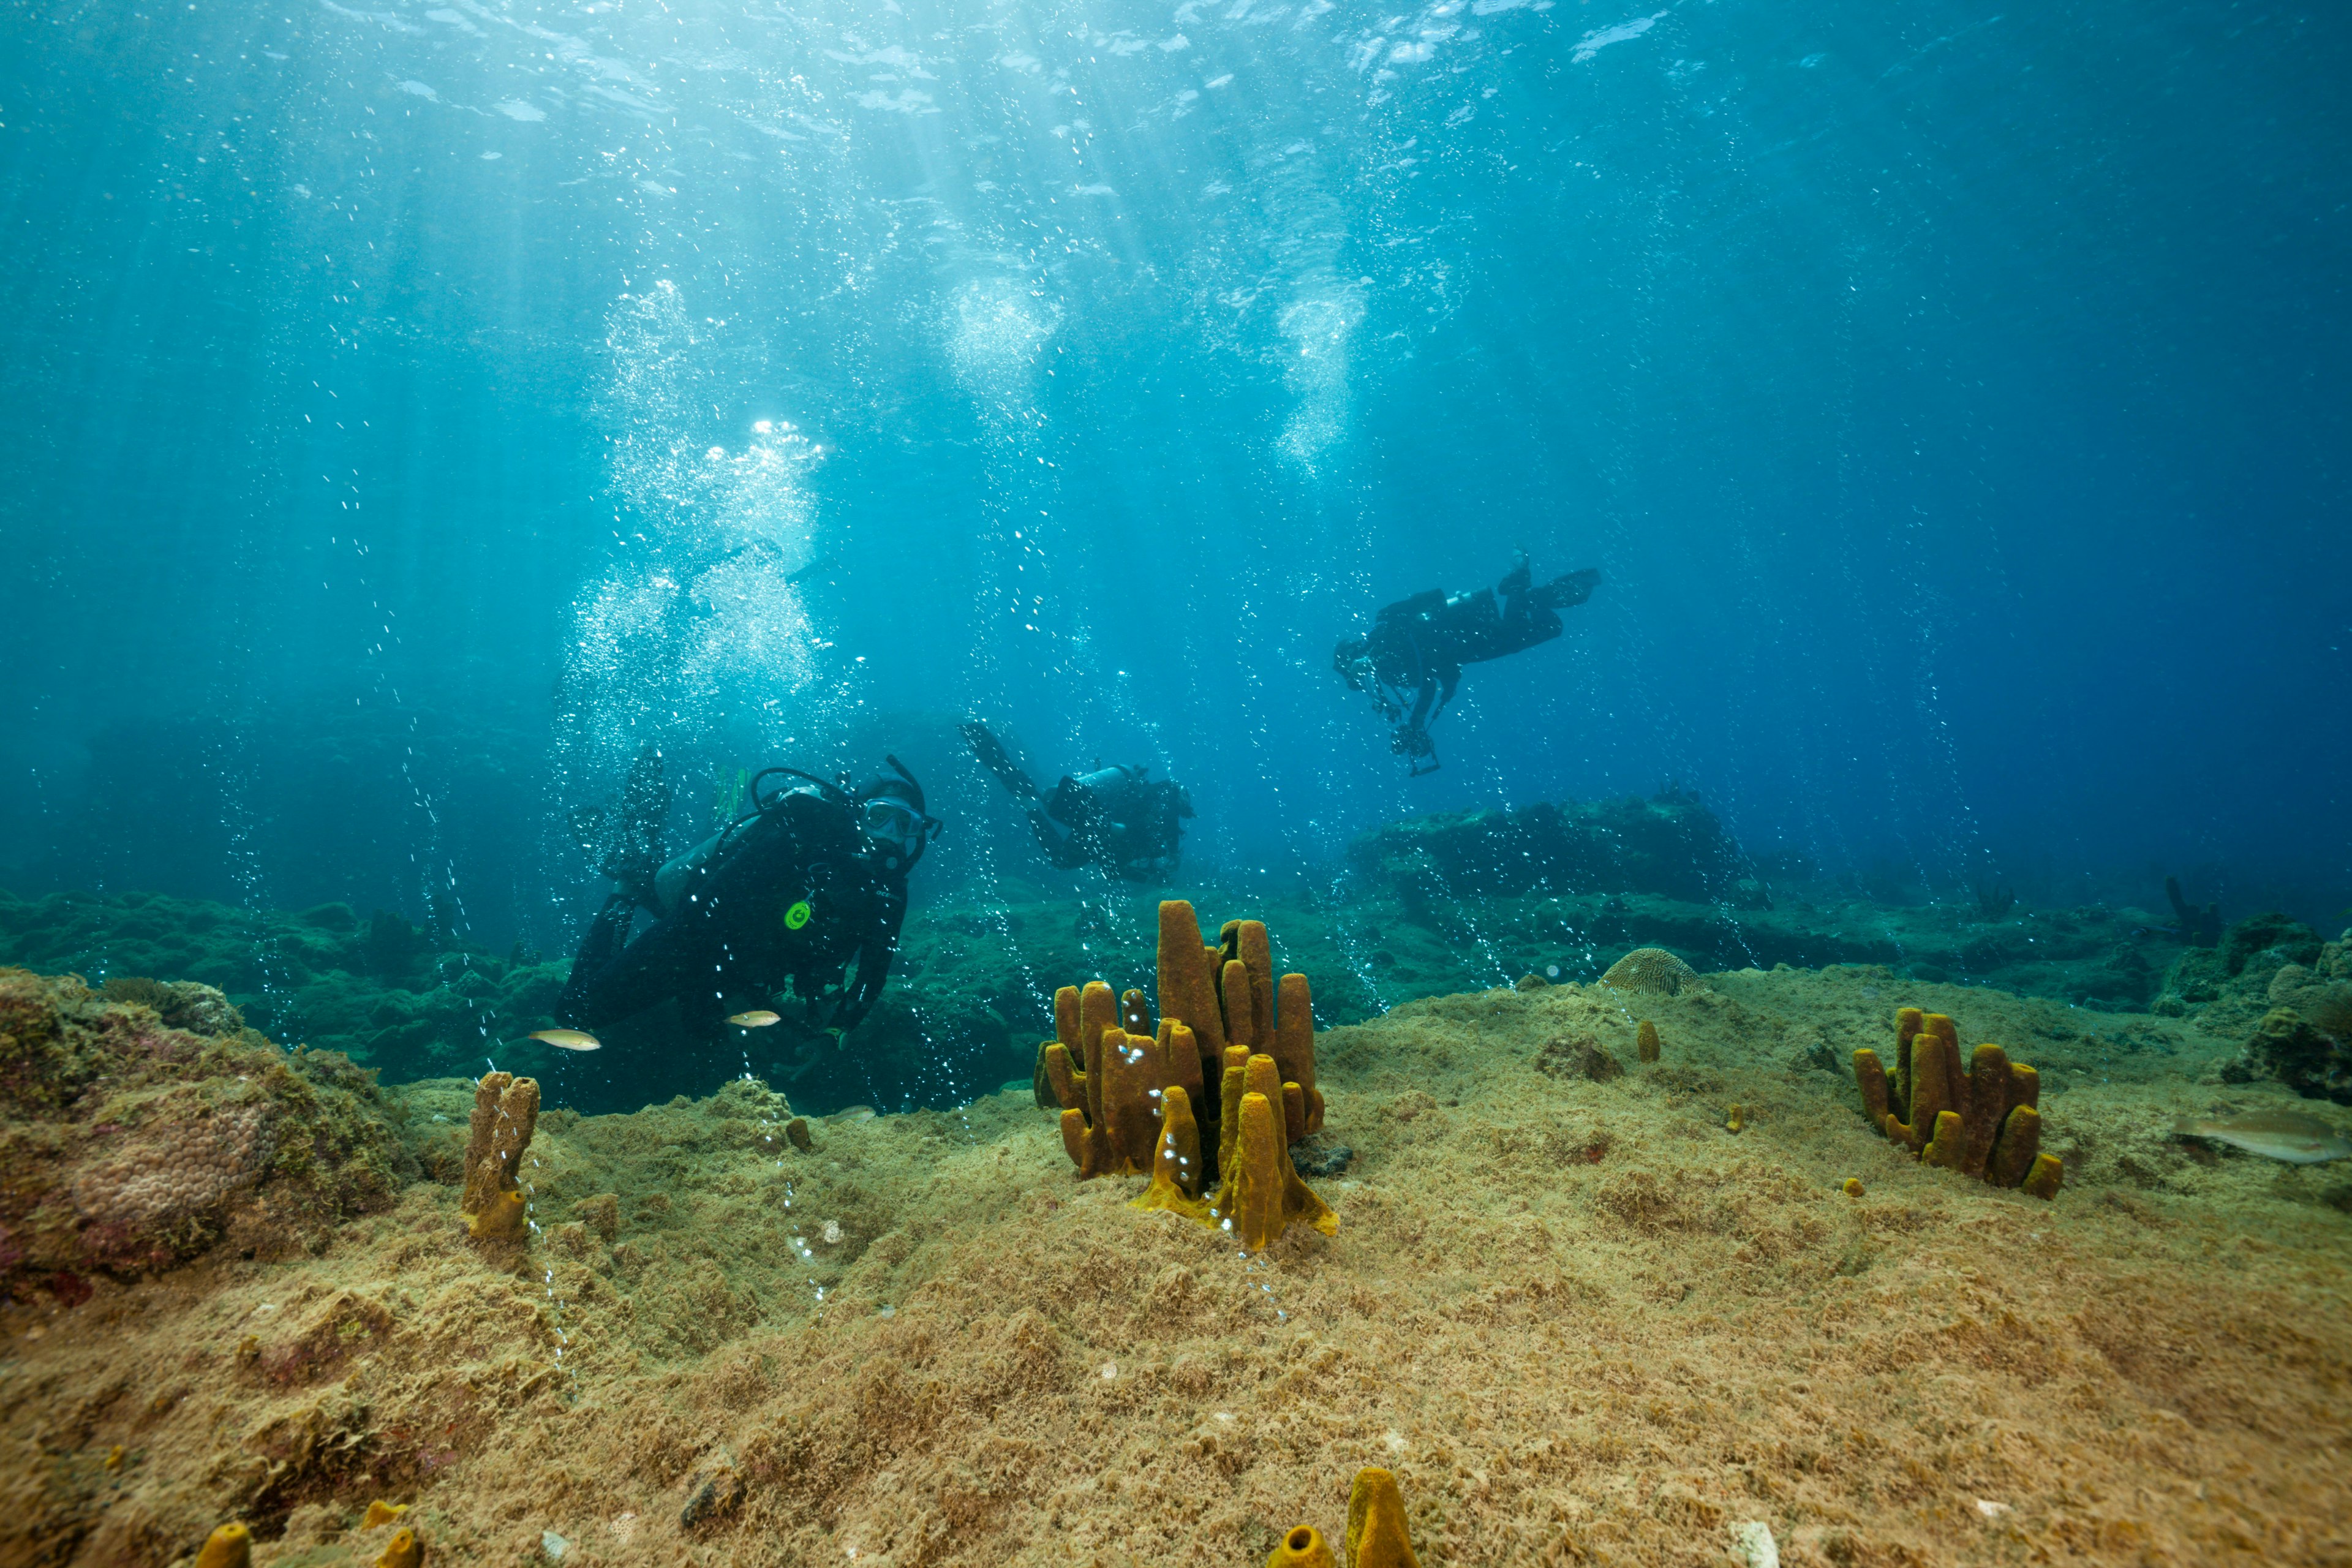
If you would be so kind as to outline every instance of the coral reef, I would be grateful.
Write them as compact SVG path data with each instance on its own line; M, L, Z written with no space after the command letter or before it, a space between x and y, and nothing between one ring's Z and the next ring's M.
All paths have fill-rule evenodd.
M1536 1070L1538 1041L1586 1035L1629 1061L1638 1029L1623 994L1580 981L1419 1000L1316 1037L1318 1082L1360 1153L1346 1180L1316 1188L1346 1223L1329 1244L1244 1255L1230 1235L1129 1208L1144 1180L1072 1182L1027 1081L947 1111L824 1120L811 1157L788 1142L789 1104L754 1080L607 1117L542 1109L524 1164L542 1235L525 1268L452 1225L478 1083L442 1078L385 1092L428 1177L287 1256L218 1254L165 1278L98 1279L79 1305L37 1288L0 1301L0 1560L183 1568L215 1524L246 1521L259 1563L354 1568L411 1528L438 1563L1263 1563L1306 1519L1337 1561L1351 1478L1371 1462L1394 1472L1420 1562L1710 1564L1761 1515L1791 1565L1921 1563L2050 1555L2084 1568L2178 1563L2315 1566L2341 1557L2352 1329L2341 1311L2345 1165L2284 1168L2170 1138L2176 1114L2216 1111L2205 1075L2238 1046L2182 1023L1925 984L1906 994L1993 1038L2031 1042L2071 1199L2061 1237L2037 1205L1977 1202L1945 1172L1904 1160L1865 1166L1848 1087L1810 1055L1883 1043L1898 974L1864 968L1733 971L1638 1009L1675 1040L1675 1060L1601 1085ZM2230 1091L2236 1113L2296 1103L2267 1082ZM1719 1131L1730 1102L1752 1112L1739 1138ZM1965 1473L1923 1461L1961 1441Z
M1939 906L1906 890L1896 903L1840 885L1780 879L1771 910L1669 896L1604 879L1587 890L1422 897L1378 877L1355 879L1339 898L1305 888L1258 905L1285 935L1286 964L1308 976L1323 1026L1354 1023L1420 996L1475 990L1518 975L1556 984L1593 979L1633 947L1665 948L1696 968L1874 963L1927 984L1957 980L2105 1007L2147 1007L2177 952L2159 915L2123 905L2032 908L1989 926L1968 898ZM1034 1043L1055 1027L1035 974L1139 974L1153 962L1158 898L1113 888L1071 901L1066 890L1011 884L966 898L928 884L924 903L910 913L888 987L869 1017L842 1043L779 1026L745 1040L688 1041L667 1013L609 1034L593 1069L520 1046L553 1103L592 1111L627 1109L678 1092L710 1093L748 1067L814 1113L863 1101L891 1110L950 1106L1035 1068ZM455 938L427 912L424 925L335 904L276 914L142 894L62 894L27 902L0 893L0 963L99 977L143 974L215 985L269 1037L342 1052L391 1082L472 1075L490 1048L547 1026L568 967L517 946L497 953ZM1206 885L1190 892L1197 908L1232 900L1233 892ZM2158 1005L2177 1015L2206 1005L2218 990L2189 1002L2168 996ZM2222 1029L2242 1039L2263 1009L2257 1006Z
M478 1081L464 1162L464 1184L460 1205L470 1235L484 1240L520 1237L527 1222L527 1205L518 1179L521 1159L536 1130L540 1103L540 1086L534 1079L494 1070Z
M1905 1006L1896 1015L1896 1075L1891 1082L1875 1050L1866 1047L1853 1052L1853 1069L1866 1117L1921 1162L2046 1198L2054 1196L2061 1180L2062 1162L2041 1152L2040 1079L2034 1068L2010 1062L2002 1047L1988 1044L1977 1046L1966 1072L1961 1069L1958 1028L1950 1016Z
M231 1237L246 1248L278 1256L348 1216L384 1206L413 1171L373 1079L335 1053L281 1050L250 1030L205 1036L171 1026L146 1000L115 1000L70 978L52 980L0 969L0 1287L39 1277L62 1294L80 1291L83 1271L131 1272L172 1267ZM187 986L124 992L162 1001L183 1019L228 1030L236 1017L210 988Z

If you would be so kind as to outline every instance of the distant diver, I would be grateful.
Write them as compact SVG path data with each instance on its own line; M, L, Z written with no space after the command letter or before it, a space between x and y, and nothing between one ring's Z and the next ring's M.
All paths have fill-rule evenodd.
M1335 650L1335 668L1352 689L1370 694L1386 720L1396 727L1390 749L1410 760L1413 777L1436 770L1439 764L1428 729L1454 696L1465 664L1496 659L1559 637L1564 627L1557 611L1584 604L1601 577L1595 568L1569 573L1542 584L1533 584L1529 559L1521 551L1514 566L1495 588L1452 595L1434 588L1379 610L1370 634L1344 639Z
M574 813L573 826L584 847L605 849L599 869L617 883L583 941L555 1013L563 1024L592 1029L627 1018L675 998L688 1026L714 1037L727 1016L776 1005L793 1024L837 1035L856 1026L879 996L895 954L907 906L908 877L942 826L927 813L920 785L895 757L885 758L896 776L881 776L858 788L790 767L768 767L751 777L743 807L722 830L675 860L661 860L662 829L670 799L658 752L647 745L634 763L616 821L607 826L593 809ZM640 909L652 918L646 929L630 935Z
M1196 816L1185 790L1172 780L1149 780L1145 764L1097 766L1093 772L1064 776L1048 795L1041 795L1034 781L984 724L972 721L959 727L982 763L1021 803L1039 846L1054 867L1066 870L1091 864L1119 879L1136 881L1161 880L1174 874L1180 859L1181 822Z

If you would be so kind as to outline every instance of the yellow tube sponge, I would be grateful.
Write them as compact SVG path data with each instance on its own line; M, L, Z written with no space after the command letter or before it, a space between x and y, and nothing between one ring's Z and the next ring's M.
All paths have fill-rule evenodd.
M1990 1043L1976 1046L1963 1071L1957 1025L1947 1016L1906 1007L1897 1013L1895 1071L1891 1079L1874 1051L1864 1047L1853 1054L1855 1078L1866 1118L1923 1163L2047 1198L2056 1194L2063 1173L2055 1158L2040 1154L2039 1079L2034 1068L2010 1061L2003 1047Z
M231 1522L218 1527L211 1532L195 1557L194 1568L247 1568L251 1558L251 1537L247 1527L240 1522Z
M1221 1169L1222 1186L1212 1215L1246 1251L1261 1251L1271 1246L1294 1222L1303 1221L1328 1236L1338 1231L1338 1216L1298 1177L1289 1157L1287 1138L1276 1106L1281 1090L1271 1057L1252 1055L1244 1068L1229 1159Z
M1285 973L1278 983L1272 1053L1286 1086L1296 1084L1301 1091L1303 1120L1300 1129L1293 1132L1293 1140L1321 1131L1324 1120L1324 1099L1317 1085L1314 1049L1315 1034L1311 986L1305 973Z
M1337 1568L1328 1542L1312 1526L1301 1525L1290 1530L1266 1561L1265 1568Z
M1246 963L1239 958L1226 960L1222 967L1219 993L1224 1014L1225 1035L1229 1043L1245 1045L1256 1051L1264 1045L1255 1029L1256 1010L1253 997L1254 984Z
M478 1080L464 1165L465 1182L461 1205L470 1234L478 1238L497 1239L520 1237L526 1222L525 1203L518 1181L520 1162L534 1133L541 1091L534 1079L517 1079L506 1072L490 1072Z
M1262 922L1237 920L1223 927L1222 947L1204 943L1192 905L1171 899L1160 908L1157 1025L1149 998L1136 989L1118 994L1100 981L1055 992L1055 1039L1041 1043L1034 1080L1040 1105L1058 1109L1064 1148L1081 1176L1156 1173L1169 1112L1168 1091L1181 1089L1198 1151L1184 1194L1194 1199L1235 1166L1244 1093L1260 1092L1272 1110L1287 1166L1286 1145L1322 1129L1327 1107L1316 1080L1313 995L1305 974L1274 975L1271 941ZM1283 1205L1328 1214L1309 1194L1304 1201L1278 1186ZM1244 1069L1255 1075L1245 1089Z
M1351 1490L1345 1540L1350 1568L1420 1568L1412 1547L1401 1492L1393 1475L1381 1468L1366 1468L1358 1473Z
M1145 1210L1168 1210L1207 1224L1209 1204L1199 1196L1202 1171L1199 1133L1188 1094L1180 1085L1164 1090L1165 1105L1154 1153L1151 1183L1143 1194L1132 1201L1131 1206Z
M1209 956L1193 907L1185 900L1163 900L1160 906L1158 952L1158 999L1160 1016L1181 1020L1192 1028L1205 1064L1221 1061L1226 1041L1217 1003Z
M1251 1043L1262 1049L1271 1046L1276 996L1269 934L1263 921L1245 920L1234 922L1226 928L1231 934L1230 952L1243 963L1250 981ZM1234 1005L1229 997L1228 1009Z
M2020 1185L2021 1190L2030 1194L2046 1200L2053 1200L2063 1182L2063 1163L2057 1157L2047 1153L2037 1153L2030 1171Z

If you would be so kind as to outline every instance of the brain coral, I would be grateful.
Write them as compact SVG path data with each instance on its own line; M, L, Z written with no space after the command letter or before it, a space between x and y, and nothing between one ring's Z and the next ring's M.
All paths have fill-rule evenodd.
M287 1250L354 1213L387 1204L410 1166L369 1077L335 1053L285 1050L245 1028L215 992L121 986L118 995L94 993L75 976L52 979L0 968L0 1290L42 1277L61 1291L79 1290L79 1271L124 1272L171 1267L230 1237L257 1252ZM235 1032L207 1035L168 1026L168 1016Z
M1697 989L1702 984L1695 971L1669 951L1654 947L1635 948L1610 968L1601 977L1601 984L1629 991L1677 995L1686 989Z

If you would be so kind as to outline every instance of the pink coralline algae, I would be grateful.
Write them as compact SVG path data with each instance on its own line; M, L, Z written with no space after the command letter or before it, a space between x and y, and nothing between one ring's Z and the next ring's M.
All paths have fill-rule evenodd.
M131 1274L170 1268L229 1239L252 1254L280 1254L342 1218L388 1203L410 1163L383 1111L373 1079L336 1053L283 1049L255 1032L209 987L114 984L97 993L75 977L50 978L0 968L0 1292L42 1286L63 1300L88 1294L87 1274Z

